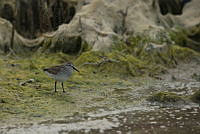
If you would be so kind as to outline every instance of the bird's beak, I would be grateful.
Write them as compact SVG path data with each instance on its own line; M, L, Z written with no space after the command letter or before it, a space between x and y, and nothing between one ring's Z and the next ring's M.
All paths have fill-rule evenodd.
M77 71L78 72L80 72L77 68L73 66L73 69Z

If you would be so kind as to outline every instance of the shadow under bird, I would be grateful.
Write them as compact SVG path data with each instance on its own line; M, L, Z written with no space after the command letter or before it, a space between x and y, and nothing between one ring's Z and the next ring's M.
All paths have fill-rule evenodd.
M62 86L63 92L65 92L63 84L64 80L65 81L71 76L74 71L80 72L79 71L72 63L66 63L62 65L55 66L48 68L43 69L43 70L47 75L55 80L55 92L57 92L56 89L57 80L59 83L60 81Z

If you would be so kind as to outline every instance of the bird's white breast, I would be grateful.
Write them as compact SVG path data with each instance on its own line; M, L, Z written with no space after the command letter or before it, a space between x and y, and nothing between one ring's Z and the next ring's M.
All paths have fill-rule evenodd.
M56 80L57 81L63 82L67 80L72 74L73 70L71 67L66 68L61 70L59 70L61 71L56 74L52 74L46 71L45 72L48 76Z

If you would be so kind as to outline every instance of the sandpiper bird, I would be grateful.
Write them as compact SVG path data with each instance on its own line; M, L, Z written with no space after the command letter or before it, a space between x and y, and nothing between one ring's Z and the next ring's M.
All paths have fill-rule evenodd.
M65 64L57 66L55 66L48 68L42 70L49 76L55 80L55 93L56 91L56 87L57 81L61 82L62 87L63 91L64 92L65 92L63 84L63 82L67 80L72 74L74 70L78 72L80 71L71 63L65 63Z

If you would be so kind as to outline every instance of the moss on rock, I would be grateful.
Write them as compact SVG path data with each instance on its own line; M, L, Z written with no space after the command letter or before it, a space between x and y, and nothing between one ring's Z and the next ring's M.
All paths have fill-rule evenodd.
M75 64L78 65L86 71L90 72L103 73L111 75L113 74L126 75L136 76L149 74L152 75L162 72L166 72L166 68L176 66L178 63L178 61L188 61L196 57L200 57L198 53L188 48L184 48L176 45L160 45L153 43L150 39L146 38L142 38L138 36L139 37L134 37L130 38L125 42L119 41L114 45L109 53L104 52L88 51L84 52L75 60Z
M148 68L149 68L146 62L144 62L140 60L132 55L128 54L128 55L118 52L117 51L109 53L97 52L90 51L82 54L75 62L75 64L79 65L82 69L83 67L85 71L92 71L98 73L111 74L109 75L115 74L124 75L128 75L137 76L142 74L142 71Z
M172 39L175 43L175 44L185 47L190 48L196 51L200 51L200 39L199 41L200 35L200 26L198 23L198 25L191 27L190 27L186 29L183 29L179 28L175 30L177 31L171 31L170 33L171 41Z

